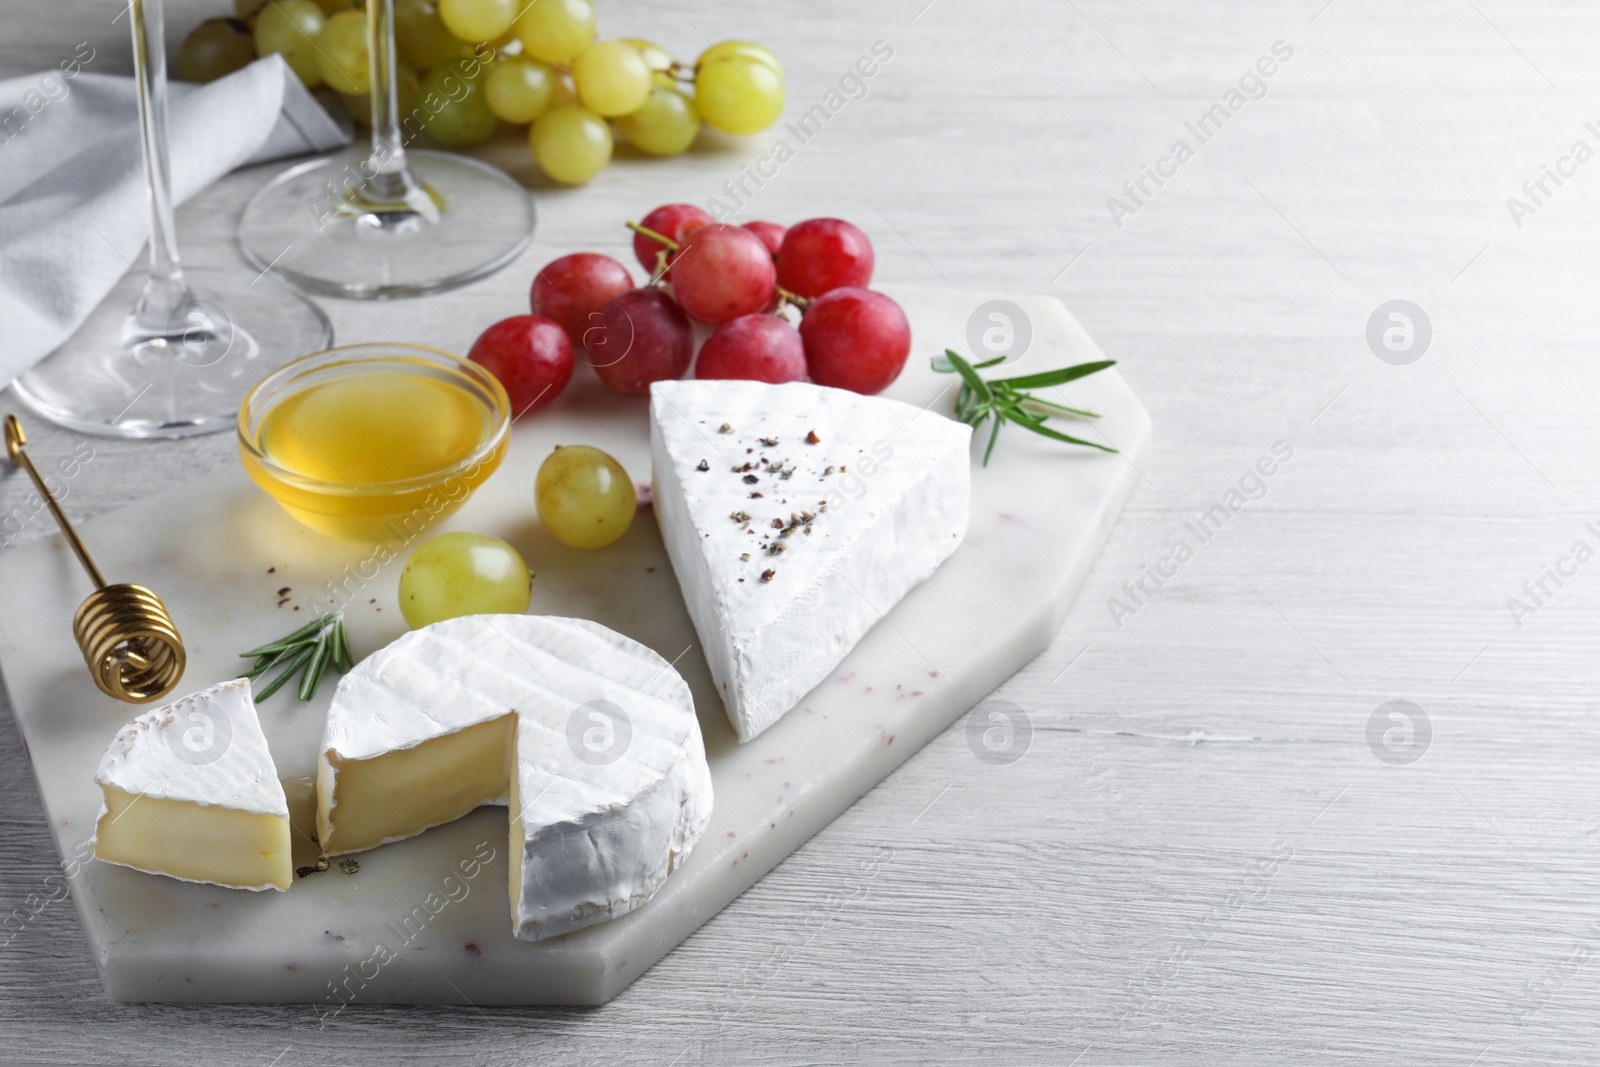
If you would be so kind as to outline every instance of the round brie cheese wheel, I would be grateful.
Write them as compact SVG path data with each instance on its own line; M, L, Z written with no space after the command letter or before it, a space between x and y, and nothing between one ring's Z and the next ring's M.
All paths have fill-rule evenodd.
M511 911L515 936L535 941L625 914L648 901L701 837L709 819L713 793L701 733L688 685L665 658L631 639L585 619L498 614L457 617L413 631L363 660L341 680L330 707L318 773L319 842L329 855L359 851L415 835L490 803L509 806Z

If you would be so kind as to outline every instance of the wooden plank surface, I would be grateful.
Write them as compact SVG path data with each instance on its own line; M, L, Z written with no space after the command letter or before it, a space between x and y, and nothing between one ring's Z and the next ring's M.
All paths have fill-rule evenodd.
M1573 0L1296 0L1276 3L1074 0L624 4L600 0L602 31L655 37L683 55L726 35L772 42L788 64L791 114L810 108L879 39L895 57L757 193L743 217L849 216L872 234L885 280L1056 292L1112 355L1154 415L1158 442L1128 512L1052 650L995 695L1022 708L1033 728L1026 757L1004 767L976 759L962 726L947 732L604 1010L349 1008L323 1030L309 1007L125 1007L104 1000L70 906L57 900L56 863L16 731L0 726L0 912L14 915L0 950L0 1037L7 1057L65 1063L985 1063L1404 1062L1487 1065L1593 1059L1600 848L1599 727L1600 561L1560 562L1599 525L1595 268L1600 162L1583 165L1518 227L1506 201L1593 133L1600 10ZM622 220L676 198L703 202L768 151L774 135L717 143L673 163L620 160L587 189L555 191L533 177L514 138L485 152L530 178L543 216L529 260L456 295L381 306L326 302L342 339L409 339L462 350L486 322L517 310L534 267L577 247L623 254ZM117 4L0 2L0 73L45 69L89 38L102 71L128 67ZM146 445L97 442L66 503L76 517L104 511L235 459L231 441ZM1116 226L1107 205L1281 41L1294 51L1203 147ZM229 177L179 213L189 259L227 263L239 205L272 169ZM1405 367L1381 362L1366 342L1369 315L1394 298L1423 307L1434 333L1426 354ZM1420 706L1430 727L1422 758L1399 766L1368 725L1394 699ZM1238 506L1227 495L1280 440L1293 455ZM1517 619L1507 604L1558 564L1569 573ZM174 38L218 3L174 0L168 17ZM1220 502L1228 517L1204 543L1186 525ZM71 451L75 438L35 425L38 452ZM0 516L25 500L20 479L0 479ZM1178 567L1161 564L1181 538L1192 551ZM43 516L22 526L18 541L47 532Z

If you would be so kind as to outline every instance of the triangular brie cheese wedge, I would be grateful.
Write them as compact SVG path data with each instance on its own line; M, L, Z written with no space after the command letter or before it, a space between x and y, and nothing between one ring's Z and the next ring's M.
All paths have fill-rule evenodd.
M92 849L101 860L179 879L253 890L288 889L292 874L290 824L285 794L258 719L247 678L219 684L137 717L119 731L101 761L95 778L105 795Z
M654 513L718 689L741 741L749 741L771 725L832 671L870 628L957 549L968 527L971 427L901 402L803 383L772 385L747 380L658 381L651 390Z
M588 620L504 614L457 617L412 631L362 661L340 681L329 711L317 782L319 841L329 855L369 849L459 818L485 803L510 805L509 888L514 936L532 941L551 937L627 913L646 902L687 855L709 822L712 799L710 775L689 687L665 659L637 642Z

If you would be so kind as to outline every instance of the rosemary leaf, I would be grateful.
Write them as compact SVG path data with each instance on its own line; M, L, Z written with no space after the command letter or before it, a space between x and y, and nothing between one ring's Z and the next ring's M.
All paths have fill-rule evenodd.
M952 349L946 349L945 358L975 395L986 403L992 402L993 396L988 385L976 372L972 365Z
M247 677L254 678L269 671L274 667L286 661L300 649L304 647L305 643L301 643L287 646L281 651L260 658L257 663L247 675Z
M1099 413L1093 411L1056 404L1033 396L1026 396L1019 399L1019 405L1025 410L1030 410L1034 407L1047 409L1047 413L1073 416L1092 419L1101 417Z
M967 422L973 402L973 395L971 389L963 382L958 391L955 406L955 414L958 421Z
M933 370L948 373L955 371L955 367L944 354L933 357ZM1007 359L1008 355L1001 355L973 365L974 369L984 369L1001 364Z
M313 654L314 648L309 646L302 649L277 676L262 690L255 695L255 702L259 704L267 699L275 693L300 669Z
M265 645L240 654L240 658L248 658L252 657L265 658L280 654L284 651L299 647L312 639L291 640L285 639L270 645Z
M350 671L354 664L346 630L342 619L335 623L335 636L336 646L335 667L342 672Z
M318 642L313 649L313 653L304 673L298 691L299 700L306 701L311 699L320 683L332 653L336 636L331 636Z
M983 465L987 466L992 456L1002 422L1010 421L1040 435L1062 442L1114 453L1116 449L1059 432L1046 425L1048 419L1057 416L1099 418L1098 413L1036 398L1027 389L1057 386L1111 367L1115 361L1096 361L1040 373L985 382L977 373L978 369L991 367L1003 362L1005 357L999 357L973 365L953 350L947 348L943 355L934 357L931 364L935 371L958 373L962 381L954 407L954 418L978 431L989 417L995 419L984 454Z
M997 417L994 421L989 440L984 457L984 466L987 466L995 446L1003 420Z
M251 678L263 676L278 668L280 672L254 697L257 703L266 700L296 676L301 675L297 691L300 700L308 700L313 697L330 663L336 670L345 671L354 665L341 611L321 616L285 637L246 653L244 657L254 656L257 661L247 675Z
M1009 410L1002 413L1010 420L1038 434L1063 442L1092 448L1109 453L1116 453L1117 449L1097 443L1077 438L1058 432L1043 424L1042 420L1034 421L1026 417L1018 417L1014 410Z
M1008 396L1004 403L997 404L997 408L1007 417L1015 420L1019 419L1036 424L1044 422L1048 416L1043 413L1028 411L1021 407L1021 402L1017 398Z
M1007 386L1013 389L1026 389L1043 388L1060 385L1100 371L1115 365L1115 361L1107 360L1079 364L1051 371L999 380L991 384Z
M313 637L326 623L326 616L321 616L293 632L273 642L240 654L240 658L248 658L279 651L290 645L300 643Z

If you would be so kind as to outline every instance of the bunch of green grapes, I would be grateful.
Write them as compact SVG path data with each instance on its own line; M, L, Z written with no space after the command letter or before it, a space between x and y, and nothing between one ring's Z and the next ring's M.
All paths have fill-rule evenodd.
M486 141L502 123L528 127L531 152L544 173L563 184L583 184L600 172L611 158L617 134L648 156L672 156L688 150L704 124L734 135L750 135L772 126L782 112L785 97L782 66L773 51L755 42L730 40L709 47L691 64L677 61L659 45L640 39L596 40L596 18L592 0L394 0L396 45L401 60L395 76L401 117L414 115L436 141L461 147ZM178 74L186 80L209 81L238 69L259 55L279 53L308 87L326 86L340 95L356 119L369 123L371 70L364 9L345 0L235 0L236 18L207 19L187 37L177 57Z

